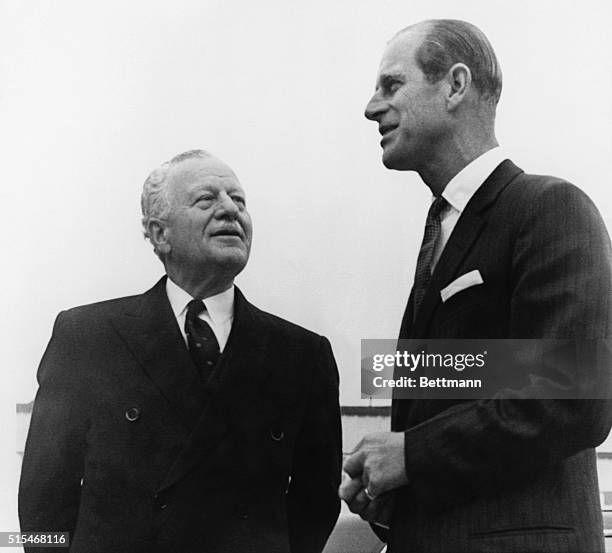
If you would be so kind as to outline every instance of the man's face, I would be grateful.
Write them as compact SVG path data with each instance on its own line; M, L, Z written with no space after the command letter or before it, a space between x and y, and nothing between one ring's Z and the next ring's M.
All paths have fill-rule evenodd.
M416 28L407 31L394 38L389 44L381 61L377 78L375 93L366 107L365 117L379 123L379 131L382 136L383 162L387 168L401 170L419 170L427 165L428 161L436 160L436 154L448 132L443 87L443 81L433 84L429 83L416 62L415 54L424 36L424 30Z
M246 208L245 194L236 176L228 166L219 160L212 158L194 158L183 161L170 170L168 192L171 209L165 227L169 249L164 262L172 265L175 270L191 277L212 272L234 276L244 268L249 257L252 235L252 223Z

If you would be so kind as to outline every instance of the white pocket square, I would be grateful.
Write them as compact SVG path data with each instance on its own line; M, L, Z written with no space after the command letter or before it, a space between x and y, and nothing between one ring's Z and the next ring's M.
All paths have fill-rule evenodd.
M440 291L442 302L446 302L450 297L463 290L470 287L481 284L484 282L480 273L479 270L473 270L464 274L456 279L446 287Z

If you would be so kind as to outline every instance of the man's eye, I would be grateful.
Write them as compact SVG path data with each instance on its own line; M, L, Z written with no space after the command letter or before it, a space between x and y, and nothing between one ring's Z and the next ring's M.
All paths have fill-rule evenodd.
M214 199L214 197L210 195L204 195L206 196L201 196L196 200L196 204L210 204Z
M232 200L238 205L242 207L245 207L246 205L246 199L240 196L232 196Z
M389 79L385 79L381 82L380 87L382 90L383 94L388 95L393 94L401 87L403 83L398 80Z

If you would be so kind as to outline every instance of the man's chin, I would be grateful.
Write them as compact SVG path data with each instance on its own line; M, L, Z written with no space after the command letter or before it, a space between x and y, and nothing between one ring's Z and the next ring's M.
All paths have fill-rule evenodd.
M382 160L383 165L388 169L402 171L413 170L413 168L409 162L404 158L395 154L394 152L388 151L383 151Z
M382 160L383 165L388 169L395 170L402 170L398 163L397 159L393 156L391 155L385 155L385 153L383 153Z
M226 247L215 256L215 263L226 272L232 272L236 275L242 271L248 262L249 253L242 248L234 247Z

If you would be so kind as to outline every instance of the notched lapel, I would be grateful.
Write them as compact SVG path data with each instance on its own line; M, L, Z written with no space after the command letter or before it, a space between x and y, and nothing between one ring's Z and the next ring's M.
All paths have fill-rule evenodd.
M263 409L269 412L270 406L261 405L270 370L269 353L270 331L255 308L248 303L237 287L235 293L235 313L231 332L218 369L218 383L187 443L171 467L158 491L162 491L177 482L197 466L214 462L215 450L254 417L258 417ZM235 465L241 460L228 459L228 463Z
M504 160L485 181L470 200L460 217L438 261L411 331L411 337L425 337L431 320L436 309L441 304L440 291L457 277L460 265L473 246L486 223L488 215L487 210L495 201L501 192L522 170L516 166L509 160Z
M178 417L189 430L193 429L201 413L203 393L199 377L190 357L165 292L165 277L149 291L142 296L132 310L116 317L113 321L115 328L146 374L176 411Z

